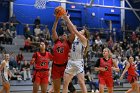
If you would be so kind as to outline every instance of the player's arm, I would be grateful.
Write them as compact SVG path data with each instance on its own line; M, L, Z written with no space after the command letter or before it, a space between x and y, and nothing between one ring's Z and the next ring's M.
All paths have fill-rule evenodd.
M35 62L35 58L32 58L30 62L30 63L32 66Z
M3 59L1 66L0 64L0 70L1 70L5 67L6 63Z
M71 30L73 30L69 25L68 23L67 25L68 29L70 32L69 38L69 42L72 43L74 41L75 37L75 35L73 31ZM70 16L71 15L67 16L70 17ZM66 23L67 23L67 22L66 21Z
M53 56L49 51L48 56L49 54L49 58L52 62L53 59Z
M52 29L52 37L53 41L56 41L58 38L57 32L56 31L58 23L59 18L55 17L55 19Z
M98 59L95 65L95 69L94 67L95 71L105 71L107 70L103 67L100 67L100 59Z
M30 65L33 65L36 61L37 56L37 52L35 53L34 53L30 62Z
M11 73L10 69L8 69L8 75L11 79L12 76L14 76L12 72Z
M73 42L75 38L75 34L73 33L72 32L69 36L68 40L71 44Z
M116 62L116 59L112 59L113 63L113 65L112 69L115 71L119 72L120 70Z
M64 15L63 14L63 18L66 22L68 27L72 29L68 29L71 31L69 32L74 32L78 38L79 38L85 48L87 45L87 41L86 37L78 32L78 31L71 21L69 17L70 16Z
M120 79L123 79L124 74L127 72L129 67L130 67L130 63L128 62L124 70L121 75Z

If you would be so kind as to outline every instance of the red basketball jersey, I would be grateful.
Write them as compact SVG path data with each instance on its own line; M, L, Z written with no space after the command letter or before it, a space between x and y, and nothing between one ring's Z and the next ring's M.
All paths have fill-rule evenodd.
M35 69L41 70L39 69L46 69L44 70L49 69L48 64L49 61L53 59L53 56L48 52L43 53L37 52L35 53L34 53L32 58L35 58Z
M112 68L113 62L111 57L110 59L106 61L102 58L100 58L100 67L103 67L108 69L105 71L101 71L99 72L99 76L101 76L108 77L109 75L109 77L112 76Z
M130 67L128 69L128 75L136 76L136 71L135 73L136 69L135 64L130 64Z
M68 60L68 58L71 46L71 43L68 41L61 42L60 40L57 40L54 45L53 49L54 63L57 64L63 64L67 62Z

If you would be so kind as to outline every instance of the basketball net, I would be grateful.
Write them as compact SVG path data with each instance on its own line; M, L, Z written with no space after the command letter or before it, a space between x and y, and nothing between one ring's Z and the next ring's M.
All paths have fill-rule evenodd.
M46 2L49 0L35 0L34 8L35 7L38 9L46 9Z

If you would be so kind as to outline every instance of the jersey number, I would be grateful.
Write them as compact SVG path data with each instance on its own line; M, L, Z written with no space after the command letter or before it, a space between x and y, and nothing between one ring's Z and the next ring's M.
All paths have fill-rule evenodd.
M39 65L44 66L46 65L46 62L43 62Z
M64 48L60 47L58 47L57 50L58 53L63 53L64 52Z

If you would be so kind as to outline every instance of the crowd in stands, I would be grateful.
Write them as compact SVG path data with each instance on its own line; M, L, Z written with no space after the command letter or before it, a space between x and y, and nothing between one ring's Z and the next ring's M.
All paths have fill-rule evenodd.
M14 23L3 23L1 27L0 28L0 44L12 44L13 40L14 37L15 39L16 31L16 27L12 24Z
M131 56L132 55L135 59L135 65L136 63L138 73L140 74L140 66L139 68L140 64L140 34L136 34L135 32L132 32L131 36L128 37L122 41L115 41L115 43L111 36L110 35L109 39L105 39L103 43L102 39L100 39L100 34L98 34L98 33L93 36L91 36L95 38L91 38L90 41L90 46L91 48L89 52L89 59L91 62L93 58L94 59L102 56L102 53L101 52L104 47L108 47L112 52L113 56L113 58L115 58L117 62L120 69L120 73L122 72L127 62L127 57ZM129 37L129 41L128 39Z

